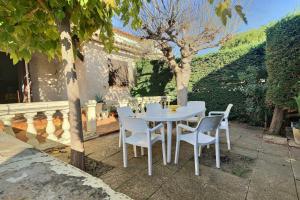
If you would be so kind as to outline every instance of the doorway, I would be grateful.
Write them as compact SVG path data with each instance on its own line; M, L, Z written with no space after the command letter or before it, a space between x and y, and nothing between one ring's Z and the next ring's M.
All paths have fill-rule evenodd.
M15 103L19 103L24 102L24 88L26 88L26 81L25 62L21 61L14 65L12 60L10 59L9 55L3 52L0 52L0 104Z

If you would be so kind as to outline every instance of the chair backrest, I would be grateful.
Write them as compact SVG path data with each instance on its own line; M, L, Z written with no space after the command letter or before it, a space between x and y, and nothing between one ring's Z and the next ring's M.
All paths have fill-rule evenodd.
M226 109L224 114L224 118L227 119L229 115L231 109L233 105L234 104L229 104Z
M206 109L205 105L205 101L189 101L187 102L187 106L188 108L197 109L202 109L200 110L205 109Z
M122 121L122 128L133 133L146 133L148 131L148 127L146 121L142 119L138 118L128 117L124 117Z
M213 116L209 116L202 118L200 122L198 123L197 128L197 132L202 132L202 133L215 130L218 128L224 116L222 115L215 115Z
M123 107L118 107L117 110L118 115L120 120L122 120L122 119L127 117L134 116L134 114L131 108L127 106Z
M150 103L146 105L146 112L151 113L156 113L161 111L162 109L162 108L161 104L157 103Z

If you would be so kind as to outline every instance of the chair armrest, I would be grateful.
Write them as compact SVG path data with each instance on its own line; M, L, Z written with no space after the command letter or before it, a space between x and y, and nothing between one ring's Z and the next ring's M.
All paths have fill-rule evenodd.
M224 116L225 112L223 111L211 111L210 113L209 111L209 116L214 115L218 115L223 114Z
M179 124L178 123L177 128L180 128L193 132L197 129L183 124Z
M153 132L162 127L163 127L163 124L161 123L156 126L148 130L151 132Z

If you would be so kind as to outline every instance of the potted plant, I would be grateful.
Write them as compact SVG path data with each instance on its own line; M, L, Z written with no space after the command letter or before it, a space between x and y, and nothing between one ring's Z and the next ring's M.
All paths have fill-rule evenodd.
M96 116L99 117L100 117L101 112L102 113L104 101L101 95L96 95L95 97L96 103L97 101L96 108Z
M295 143L300 144L300 118L298 122L293 122L292 125L293 133L295 141ZM296 102L298 107L298 112L300 115L300 92L297 97L295 97Z
M113 105L109 107L109 116L115 117L115 119L118 115L117 114L117 110L116 106L113 106Z

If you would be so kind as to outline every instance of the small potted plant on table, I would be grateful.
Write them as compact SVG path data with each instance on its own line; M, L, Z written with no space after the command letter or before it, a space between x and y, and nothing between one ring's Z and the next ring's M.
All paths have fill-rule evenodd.
M295 143L300 144L300 118L298 122L293 122L292 125L293 133L295 141ZM300 92L297 97L295 97L296 102L298 107L298 112L300 115Z

